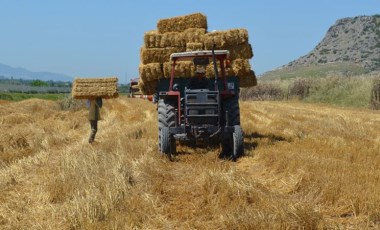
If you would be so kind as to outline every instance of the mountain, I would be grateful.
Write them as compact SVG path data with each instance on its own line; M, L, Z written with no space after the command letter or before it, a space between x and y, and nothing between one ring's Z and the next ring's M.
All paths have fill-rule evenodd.
M353 75L380 70L380 15L372 16L361 16L349 18L338 19L335 24L330 27L322 41L312 50L307 54L273 71L263 74L263 77L272 78L282 73L289 77L296 77L299 75L319 75L317 74L326 75L332 74L339 75Z
M63 74L47 72L33 72L28 70L24 68L16 68L6 65L0 63L0 76L7 77L5 78L10 78L12 77L16 79L32 80L36 79L46 81L50 80L59 81L71 81L74 79L71 77Z

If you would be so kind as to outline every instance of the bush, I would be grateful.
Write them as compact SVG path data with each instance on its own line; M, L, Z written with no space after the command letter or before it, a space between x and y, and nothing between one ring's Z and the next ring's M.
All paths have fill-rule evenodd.
M284 93L280 86L278 84L263 82L256 86L248 88L245 88L241 90L240 97L242 100L252 100L256 101L273 100L283 100L284 98Z
M298 79L296 80L295 80L292 86L289 91L289 97L296 97L300 99L303 99L309 95L311 86L313 85L313 80L311 79Z
M373 79L373 83L371 93L370 107L373 109L378 110L380 110L380 77Z

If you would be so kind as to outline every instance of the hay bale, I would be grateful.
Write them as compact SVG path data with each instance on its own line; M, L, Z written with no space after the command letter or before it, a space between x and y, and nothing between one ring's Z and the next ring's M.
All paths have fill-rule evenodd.
M153 81L158 79L162 77L163 75L162 64L160 63L150 63L145 65L141 64L139 66L139 75L141 80L145 82Z
M251 45L247 42L246 43L231 47L226 47L226 49L230 51L230 60L241 59L250 59L254 56Z
M192 61L178 61L177 63L176 61L175 72L175 77L178 78L192 77L195 73L195 69L194 65ZM163 66L164 74L164 75L166 78L170 78L171 74L171 62L165 62Z
M187 47L175 47L155 48L148 48L142 47L140 51L140 56L141 62L142 64L155 63L161 63L168 62L171 54L174 53L181 52L185 52L186 48Z
M205 34L206 34L206 30L201 28L190 28L188 29L187 29L182 33L184 38L186 42L187 43L203 43Z
M251 67L251 66L248 59L237 59L232 61L232 67L233 75L240 77L244 77L245 76L250 75Z
M169 78L171 74L171 64L169 58L172 53L184 52L202 50L212 50L214 43L217 49L222 49L229 50L232 63L231 68L226 68L226 76L238 76L241 80L241 87L248 87L257 84L255 75L251 68L248 59L253 58L253 53L252 48L248 41L248 30L241 28L207 33L207 19L205 15L198 13L159 20L157 24L157 30L153 30L144 34L144 45L140 51L141 63L139 67L140 78L142 91L150 94L155 92L155 87L159 78ZM175 76L180 78L187 77L191 77L195 75L195 69L194 64L190 61L182 61L176 63ZM214 78L214 67L211 62L206 68L206 77L210 78ZM219 69L219 75L221 75L221 70Z
M169 18L159 20L157 24L158 31L161 33L172 32L182 32L190 28L202 28L207 30L207 20L206 16L200 13L194 13L196 14L192 14L181 16Z
M118 89L117 85L118 79L117 77L107 77L103 78L76 78L73 83L72 92L72 97L76 99L92 99L98 97L105 98L103 99L115 98L119 96Z
M213 62L211 61L209 65L206 66L206 72L205 76L208 78L213 78L215 77L215 73L214 66ZM225 75L228 76L234 76L234 72L233 72L232 68L225 68ZM217 65L218 69L218 73L220 77L222 75L221 70L219 63Z
M179 32L170 32L162 34L157 31L150 31L144 34L144 44L146 48L155 48L176 47L184 47L186 46L186 42L184 34Z
M197 43L193 42L195 43L187 43L186 46L186 52L194 51L203 50L204 50L204 46L203 43Z
M239 45L231 46L229 46L217 47L217 49L229 50L230 54L230 60L239 59L249 59L253 57L253 53L251 45L247 42L244 43ZM212 45L213 44L209 44L203 43L205 44L205 48L206 50L210 50L213 48Z
M156 89L158 81L157 80L153 81L145 82L140 79L138 83L138 85L142 94L151 95L155 93L156 93L157 89Z
M149 31L145 33L144 34L144 47L149 48L160 48L161 42L162 34L160 33L156 30L151 30L153 31Z
M245 29L232 29L230 30L222 31L218 31L207 33L204 37L204 42L205 46L209 49L211 49L214 43L218 49L220 49L224 47L231 47L246 43L248 42L248 31Z
M180 78L189 78L195 76L195 67L192 61L178 61L180 62L176 62L175 75L175 77ZM205 70L206 70L205 76L208 78L214 78L214 69L213 62L210 63L210 64L206 66ZM163 67L164 71L164 75L166 78L170 78L171 74L171 64L170 62L166 62ZM234 76L234 72L232 68L228 68L230 69L226 69L226 76ZM221 70L218 65L219 76L221 76Z
M248 75L239 77L239 84L241 88L243 88L255 86L257 85L257 79L254 71L252 69Z

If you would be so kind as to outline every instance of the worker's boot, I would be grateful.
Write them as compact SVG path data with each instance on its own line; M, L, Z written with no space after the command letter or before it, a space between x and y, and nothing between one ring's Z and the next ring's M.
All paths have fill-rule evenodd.
M89 142L90 144L94 142L95 137L96 133L96 130L92 129L91 132L89 139Z

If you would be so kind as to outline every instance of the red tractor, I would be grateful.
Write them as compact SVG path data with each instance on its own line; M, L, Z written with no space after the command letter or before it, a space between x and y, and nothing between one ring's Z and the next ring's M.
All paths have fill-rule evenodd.
M159 149L162 154L166 154L170 159L176 152L177 141L192 144L199 142L209 143L216 142L221 144L222 150L220 157L227 158L235 160L244 153L243 140L243 132L240 126L239 95L239 79L235 76L226 76L225 68L229 63L229 51L225 50L207 50L203 51L196 51L171 54L170 59L172 63L170 80L163 78L159 80L157 88L158 110L158 136ZM191 60L197 69L203 69L212 62L213 64L214 74L213 78L207 78L203 76L180 78L176 77L175 68L177 61Z

